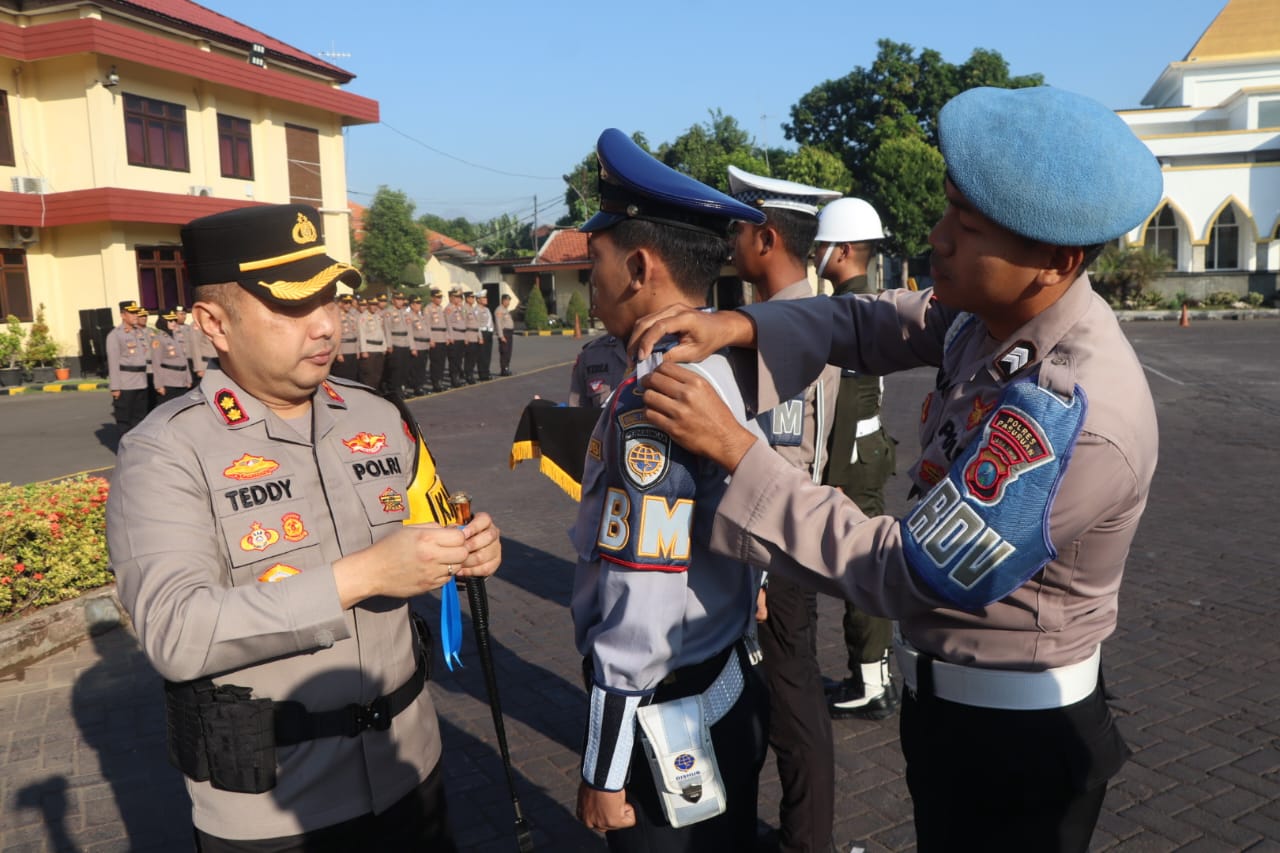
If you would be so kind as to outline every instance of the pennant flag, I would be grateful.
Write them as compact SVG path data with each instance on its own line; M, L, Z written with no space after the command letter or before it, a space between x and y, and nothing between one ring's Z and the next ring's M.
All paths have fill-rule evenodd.
M581 482L591 434L603 410L589 407L566 407L549 400L535 399L527 405L521 416L512 445L509 464L512 469L521 461L539 458L539 471L551 479L576 501L581 501Z

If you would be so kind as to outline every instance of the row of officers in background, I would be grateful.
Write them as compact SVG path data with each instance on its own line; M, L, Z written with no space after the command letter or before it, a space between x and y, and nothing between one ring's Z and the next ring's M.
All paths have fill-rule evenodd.
M373 297L339 295L341 334L331 373L400 396L419 396L490 380L494 339L498 342L500 375L510 376L514 325L510 310L510 296L502 295L499 308L490 312L487 294L454 289L449 292L449 304L444 304L442 290L432 288L428 302L401 292ZM158 404L199 384L215 352L207 337L189 323L183 305L159 316L155 327L149 325L149 311L129 299L120 303L121 323L106 336L106 352L114 418L122 434L137 425Z
M449 291L447 305L442 290L431 288L428 301L397 291L389 297L366 298L345 294L339 298L342 308L342 326L339 351L331 370L336 375L406 396L424 395L492 379L491 368L494 344L498 342L500 375L511 375L510 364L514 324L510 311L510 296L502 295L498 309L490 311L488 295L456 288Z

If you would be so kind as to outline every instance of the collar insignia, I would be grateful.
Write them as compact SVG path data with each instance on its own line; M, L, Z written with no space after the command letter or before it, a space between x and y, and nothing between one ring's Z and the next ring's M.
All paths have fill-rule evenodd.
M1036 359L1036 348L1031 342L1020 340L1008 348L996 358L995 365L1002 377L1007 380L1011 378L1029 364Z
M345 400L337 393L327 381L320 383L323 390L330 399L340 404L345 404Z
M216 392L214 401L225 422L229 425L235 425L247 422L249 418L245 413L234 392L225 388Z

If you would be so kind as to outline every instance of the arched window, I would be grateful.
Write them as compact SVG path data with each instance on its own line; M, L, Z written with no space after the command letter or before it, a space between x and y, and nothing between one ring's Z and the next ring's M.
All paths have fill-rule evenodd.
M1209 242L1206 250L1205 265L1206 270L1239 269L1239 229L1233 207L1228 205L1220 214L1211 229Z
M1178 251L1179 242L1178 227L1176 218L1170 206L1166 204L1157 212L1148 225L1145 237L1145 248L1164 255L1173 260L1175 270L1179 262Z

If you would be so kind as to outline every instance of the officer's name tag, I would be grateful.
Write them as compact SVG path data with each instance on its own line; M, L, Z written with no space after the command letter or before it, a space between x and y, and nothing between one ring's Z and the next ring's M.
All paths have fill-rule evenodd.
M1050 516L1057 489L1083 424L1088 404L1080 387L1068 402L1030 380L1009 385L982 430L981 436L956 459L945 477L900 522L905 557L911 569L944 599L963 609L977 610L1014 592L1058 554L1050 539Z

